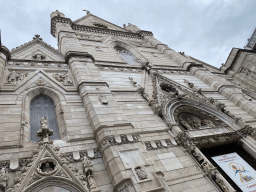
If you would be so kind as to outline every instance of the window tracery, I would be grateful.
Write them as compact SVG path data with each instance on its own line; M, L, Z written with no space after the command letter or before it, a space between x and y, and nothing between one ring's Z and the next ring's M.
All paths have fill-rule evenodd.
M130 65L141 65L141 60L136 58L136 57L127 50L120 47L115 47L115 49L122 58L125 61Z

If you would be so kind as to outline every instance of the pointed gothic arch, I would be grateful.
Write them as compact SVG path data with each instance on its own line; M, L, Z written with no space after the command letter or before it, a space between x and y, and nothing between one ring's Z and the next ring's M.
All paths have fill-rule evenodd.
M87 192L80 186L76 183L71 181L68 179L62 177L58 177L50 176L52 177L47 177L40 180L30 185L25 189L24 188L23 192L40 192L44 189L48 187L54 187L62 189L64 189L64 191L62 192Z
M59 132L59 137L60 139L64 138L67 134L66 129L66 125L63 113L63 109L62 104L61 102L65 101L65 97L60 93L54 89L53 89L46 87L35 87L30 89L30 90L26 92L23 98L22 120L21 141L23 145L29 143L31 140L31 131L30 120L31 116L30 113L30 109L31 101L35 98L41 95L41 96L45 96L52 100L55 108L56 117L58 130Z
M200 103L196 101L189 99L185 98L179 99L181 98L178 99L174 99L169 102L165 107L163 110L164 111L163 113L168 122L174 122L179 124L179 117L178 119L179 114L188 112L190 110L196 116L201 115L203 119L204 118L208 118L212 121L216 120L220 123L216 125L220 125L222 121L222 125L224 125L228 126L230 131L234 131L240 129L241 129L241 127L235 124L235 120L223 113L219 110L212 107L203 103Z
M112 40L111 45L115 50L119 50L118 49L123 51L127 53L127 57L131 57L130 58L134 57L137 61L138 64L134 64L137 65L144 63L149 61L145 58L145 57L141 55L139 51L133 46L125 42L119 41L113 41ZM119 54L125 61L127 61L123 56Z

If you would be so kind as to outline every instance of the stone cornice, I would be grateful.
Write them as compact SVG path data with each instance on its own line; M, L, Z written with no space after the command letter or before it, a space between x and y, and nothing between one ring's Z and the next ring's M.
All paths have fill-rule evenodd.
M149 31L146 31L142 30L137 33L128 32L113 30L102 28L89 26L81 25L76 24L71 21L72 20L68 18L58 17L53 17L51 21L51 33L55 38L56 27L56 23L65 23L70 25L73 30L78 30L88 32L103 34L106 34L116 36L121 36L130 38L141 39L144 37L142 36L153 36L153 33Z
M9 49L4 46L1 46L0 48L0 52L2 52L5 56L6 54L7 60L11 58L11 55L9 50L7 50Z
M73 57L86 57L90 58L94 63L95 59L91 54L90 54L86 52L84 52L70 51L66 53L65 59L66 63L69 63L69 59Z

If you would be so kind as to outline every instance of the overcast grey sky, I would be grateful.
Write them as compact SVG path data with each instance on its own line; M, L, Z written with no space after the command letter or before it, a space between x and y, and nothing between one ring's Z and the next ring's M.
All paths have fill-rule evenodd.
M58 10L73 21L87 14L81 10L86 9L93 14L117 25L122 26L129 23L137 25L140 29L152 31L155 37L165 44L176 51L185 53L212 65L219 67L226 61L232 47L242 48L256 24L256 1L236 0L89 0L40 0L0 0L0 28L2 31L2 42L7 48L12 49L31 40L35 34L39 34L45 42L56 48L57 48L57 41L50 33L50 15L52 11Z

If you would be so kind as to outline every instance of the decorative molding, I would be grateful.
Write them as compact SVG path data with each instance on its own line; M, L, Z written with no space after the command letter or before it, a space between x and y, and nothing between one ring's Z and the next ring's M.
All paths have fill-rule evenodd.
M144 142L146 149L147 150L154 150L168 148L176 146L178 144L172 139L166 139L162 140L148 141Z
M114 71L119 72L128 72L137 73L141 73L142 71L142 69L134 68L126 67L128 68L122 67L123 68L119 67L121 68L113 67L107 67L99 66L98 69L102 71L112 71L116 72Z
M73 30L77 30L79 31L92 33L96 33L104 35L108 35L119 36L130 38L141 39L144 37L142 36L153 36L153 33L149 31L141 31L138 33L127 32L121 31L112 30L105 28L89 26L82 25L78 25L72 22L71 19L62 17L56 17L56 16L51 19L51 34L55 37L56 28L56 24L59 23L67 24L70 25Z
M39 86L43 86L46 85L46 81L42 78L41 77L35 81L37 82L35 83Z
M153 68L153 69L150 70L151 73L156 73L160 74L161 73L165 73L169 74L170 72L170 74L185 75L191 75L191 73L187 71L175 70L174 68L173 70L163 69L158 70Z
M12 61L8 61L7 65L13 67L17 66L20 67L20 66L25 67L23 66L28 67L38 67L42 68L40 67L55 68L68 68L68 65L64 63L56 63L49 61L51 62L32 61L28 60L26 61L20 60L22 61L16 60L18 61L14 60L10 60Z
M104 36L89 35L79 34L77 34L77 37L82 39L80 40L84 40L95 41L99 42L103 41L104 37Z
M52 77L59 82L65 85L65 86L69 86L74 84L73 83L71 76L70 71L66 71L68 72L57 73L53 74Z
M139 142L140 140L140 136L137 134L130 134L124 135L126 134L120 134L122 135L109 136L105 137L105 139L104 140L99 143L101 143L100 146L100 151L103 152L106 148L110 146L117 145L125 144Z
M180 175L182 176L173 177L167 180L164 181L168 182L181 179L194 176L199 175L201 175L203 173L200 171L192 173L191 173Z
M192 89L184 86L157 73L152 73L150 70L150 75L152 76L153 90L153 100L149 100L146 98L149 102L156 114L161 115L159 116L165 115L166 111L165 112L165 108L170 101L177 99L181 101L185 99L189 100L192 102L202 103L207 106L216 109L221 113L225 114L231 118L237 123L242 119L240 118L235 116L225 109L225 104L218 101L209 96L209 98L201 94L200 90L196 88ZM192 88L194 87L193 85Z

